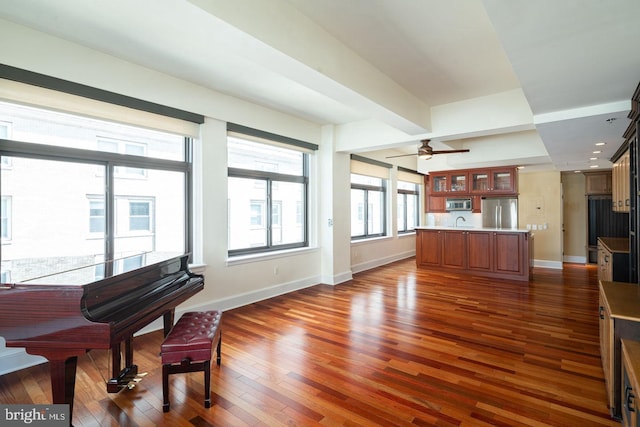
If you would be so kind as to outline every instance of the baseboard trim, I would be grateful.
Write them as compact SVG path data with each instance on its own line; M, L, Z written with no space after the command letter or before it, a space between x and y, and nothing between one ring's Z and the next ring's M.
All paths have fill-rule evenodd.
M353 273L358 273L374 268L415 256L415 250L414 250L396 254L388 257L384 257L368 261L363 263L352 265L352 269Z
M587 264L587 257L585 256L563 256L563 262L569 263L586 264Z
M534 267L544 268L559 269L563 269L563 263L559 261L542 260L538 260L534 259Z

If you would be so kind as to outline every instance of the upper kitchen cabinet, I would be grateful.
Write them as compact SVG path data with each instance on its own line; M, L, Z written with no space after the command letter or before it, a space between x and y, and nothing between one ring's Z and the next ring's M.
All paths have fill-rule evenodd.
M589 195L612 194L612 175L610 171L604 171L602 172L585 172L585 178L586 194Z
M614 163L612 169L612 188L612 207L615 212L630 212L630 156L628 148Z
M494 194L517 194L517 180L515 167L509 167L507 168L495 168L469 171L471 184L470 193L480 193L489 195Z
M431 174L431 193L434 194L459 193L469 193L468 182L468 173L465 171L449 171L447 172L436 172Z

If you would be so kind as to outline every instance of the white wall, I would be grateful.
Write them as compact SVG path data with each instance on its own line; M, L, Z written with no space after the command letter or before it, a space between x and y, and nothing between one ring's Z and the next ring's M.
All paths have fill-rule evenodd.
M2 63L201 114L208 118L201 128L201 163L194 166L202 177L196 200L196 227L202 228L196 240L202 242L202 265L193 270L205 273L205 289L180 307L177 314L190 308L205 309L212 308L227 309L319 283L338 284L351 278L353 253L350 240L349 208L350 204L349 155L335 151L334 126L323 126L227 96L193 84L15 24L0 20L0 39L13 41L3 47ZM319 144L313 171L317 179L311 191L311 247L304 250L232 261L227 260L227 202L226 125L228 121ZM358 271L415 254L415 239L409 236L400 239L395 237L356 245ZM15 351L3 350L0 342L0 374L21 366L36 363L41 359L16 360ZM158 321L151 328L161 326ZM2 357L10 353L11 359Z

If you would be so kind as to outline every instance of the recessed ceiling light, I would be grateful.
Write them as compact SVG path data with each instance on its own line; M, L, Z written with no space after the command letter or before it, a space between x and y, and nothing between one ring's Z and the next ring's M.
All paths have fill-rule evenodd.
M603 146L607 144L603 142L599 142L594 145L599 146Z
M599 154L602 152L600 150L597 150L593 151L593 154Z
M591 161L596 160L599 158L595 157L591 157L590 160L593 160Z
M590 168L597 168L600 166L596 165L591 165Z
M574 173L581 173L581 171L579 170L575 170Z

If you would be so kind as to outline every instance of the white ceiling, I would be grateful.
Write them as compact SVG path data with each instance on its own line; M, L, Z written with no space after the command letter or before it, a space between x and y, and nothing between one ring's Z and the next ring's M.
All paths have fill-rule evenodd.
M532 169L587 170L593 165L609 169L609 159L622 143L631 97L640 77L640 56L634 46L640 38L640 0L455 0L134 0L3 0L0 4L0 19L11 21L207 87L322 124L337 124L346 142L337 144L341 150L361 153L373 150L373 157L415 151L419 138L432 137L434 148L470 147L471 153L438 156L416 165L421 171L489 165L522 164ZM596 142L606 142L601 154L592 154Z

